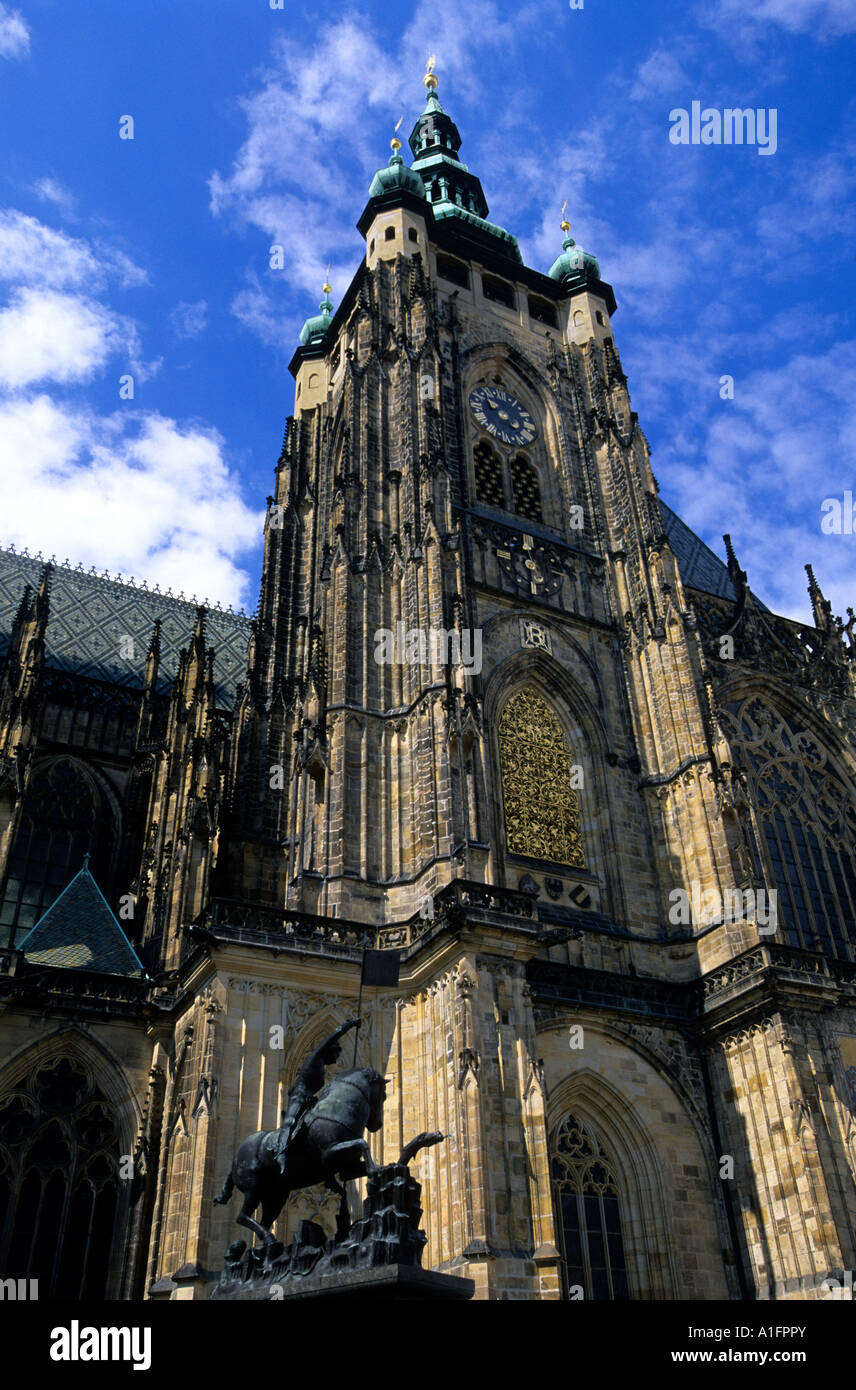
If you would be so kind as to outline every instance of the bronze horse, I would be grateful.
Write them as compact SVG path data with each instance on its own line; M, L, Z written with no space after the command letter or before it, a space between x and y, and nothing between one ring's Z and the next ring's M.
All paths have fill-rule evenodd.
M268 1248L274 1243L272 1228L291 1192L321 1182L340 1196L336 1240L344 1240L351 1227L346 1192L338 1178L347 1180L369 1175L377 1169L363 1134L378 1131L382 1126L386 1079L371 1068L347 1070L326 1084L309 1110L300 1118L289 1144L285 1176L280 1170L271 1140L277 1131L259 1131L242 1141L221 1192L212 1200L225 1205L236 1187L245 1195L237 1222L259 1236ZM253 1214L261 1203L261 1222L254 1220ZM432 1136L419 1136L429 1142L436 1142Z

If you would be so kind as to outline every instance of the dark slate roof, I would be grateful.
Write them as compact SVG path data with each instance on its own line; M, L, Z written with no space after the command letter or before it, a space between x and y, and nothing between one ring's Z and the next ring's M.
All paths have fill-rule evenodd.
M85 862L82 868L20 943L19 947L30 964L81 970L104 974L139 977L144 974L142 965L92 876Z
M141 688L155 619L161 618L161 659L157 689L167 692L177 674L179 649L189 647L196 620L196 603L57 563L51 577L46 659L50 667L119 685ZM206 610L206 645L215 647L215 678L218 704L222 709L233 706L236 685L244 679L251 619L241 614L210 608ZM38 586L45 560L0 548L0 658L4 656L25 585ZM133 638L133 657L120 657L121 638Z
M685 586L693 588L734 601L736 595L725 563L701 540L663 500L658 498L665 530L673 551L677 559L682 581Z
M735 595L726 564L710 549L662 499L658 498L665 530L676 558L684 586L692 588L734 601ZM752 592L752 598L755 604L764 611L769 611L766 605Z

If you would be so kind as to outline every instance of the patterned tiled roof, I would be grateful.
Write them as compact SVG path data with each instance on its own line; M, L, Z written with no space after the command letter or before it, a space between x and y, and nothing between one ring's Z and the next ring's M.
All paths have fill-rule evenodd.
M161 657L158 691L168 692L177 673L179 649L189 647L196 620L196 603L83 570L56 564L51 577L46 659L49 667L137 689L143 685L146 658L155 621L161 619ZM215 677L218 707L232 707L237 684L244 679L251 620L243 615L210 607L206 612L206 644L215 648ZM38 586L45 560L0 548L0 659L4 655L25 585Z
M155 621L161 619L161 657L157 689L168 693L177 673L179 651L189 646L196 621L195 602L69 566L54 564L51 581L46 659L49 667L132 688L142 687L147 653ZM733 600L735 595L726 565L660 497L659 502L665 531L677 558L683 582L688 587ZM206 644L215 648L215 677L218 707L232 708L237 685L244 680L251 619L228 610L206 609ZM4 656L25 585L38 586L45 560L0 548L0 660Z
M23 939L19 947L30 964L72 969L83 969L97 973L140 977L144 973L142 965L88 869L85 865Z

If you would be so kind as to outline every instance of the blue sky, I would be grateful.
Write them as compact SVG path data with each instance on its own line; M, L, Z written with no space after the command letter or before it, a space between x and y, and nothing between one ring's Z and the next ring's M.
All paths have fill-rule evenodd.
M560 207L566 197L576 240L596 254L618 297L615 336L664 498L719 552L728 530L753 587L774 609L806 616L804 562L811 561L837 613L856 600L856 536L821 534L822 501L856 490L856 235L856 3L852 0L587 1L575 11L568 0L435 0L410 6L376 1L336 9L288 0L280 11L265 0L77 0L23 0L0 11L0 540L252 609L257 595L261 518L294 388L287 366L305 316L315 312L328 260L337 303L364 253L355 225L399 115L408 131L423 105L425 56L436 53L440 98L463 132L462 159L481 177L494 219L518 236L526 262L545 271L560 248ZM769 157L750 146L676 146L669 141L671 110L701 105L777 110L777 150ZM271 243L285 246L285 270L268 269ZM720 399L723 375L734 376L734 400ZM134 118L134 140L118 138L124 115ZM131 374L135 397L120 399L120 378Z

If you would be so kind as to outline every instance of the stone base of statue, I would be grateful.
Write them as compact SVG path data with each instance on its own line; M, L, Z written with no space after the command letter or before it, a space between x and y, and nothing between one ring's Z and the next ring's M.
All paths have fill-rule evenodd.
M421 1188L404 1164L392 1164L377 1170L368 1179L363 1215L351 1225L348 1235L343 1241L328 1238L321 1227L310 1221L301 1221L295 1240L286 1248L279 1241L265 1249L248 1250L244 1241L237 1241L227 1249L225 1268L211 1298L222 1300L278 1300L298 1298L379 1298L405 1300L446 1299L470 1299L474 1292L473 1280L424 1270L420 1267L427 1236L419 1229Z

